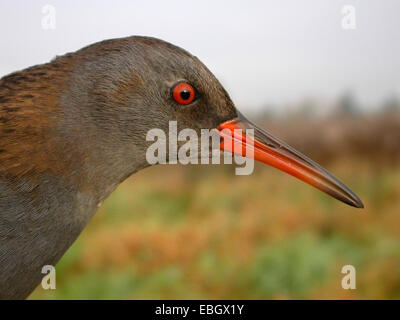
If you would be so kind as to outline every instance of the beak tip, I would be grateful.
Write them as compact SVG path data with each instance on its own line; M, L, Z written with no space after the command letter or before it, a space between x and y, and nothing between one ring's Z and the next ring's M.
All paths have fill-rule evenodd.
M361 201L356 195L352 200L351 202L346 202L350 205L356 208L363 209L364 207L364 205L362 201Z
M364 205L360 199L359 204L358 202L356 208L363 209L364 209Z

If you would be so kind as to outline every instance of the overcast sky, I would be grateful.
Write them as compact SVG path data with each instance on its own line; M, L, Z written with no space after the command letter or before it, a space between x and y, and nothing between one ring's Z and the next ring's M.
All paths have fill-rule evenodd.
M400 93L400 0L323 1L319 0L287 1L207 1L93 0L46 1L32 0L1 0L0 5L0 32L1 36L0 65L0 76L32 65L49 61L55 56L76 50L91 43L110 38L134 35L145 35L161 38L184 48L200 58L221 81L239 107L250 109L262 108L268 105L278 107L297 103L305 99L333 100L343 91L352 90L360 102L368 107L378 104L387 96ZM56 20L55 29L43 29L42 24L44 15L43 7L48 4L55 8ZM355 9L355 29L343 29L343 5L352 5Z

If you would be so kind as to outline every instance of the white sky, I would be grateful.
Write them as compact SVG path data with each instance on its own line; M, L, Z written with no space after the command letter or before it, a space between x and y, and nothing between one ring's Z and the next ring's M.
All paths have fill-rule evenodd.
M134 35L146 35L161 38L184 48L199 57L222 82L237 105L243 109L257 109L266 105L281 106L296 103L306 98L333 100L345 90L353 90L359 102L370 108L378 104L387 96L400 93L400 0L324 1L320 0L242 1L197 1L93 0L46 0L1 0L0 5L0 76L32 65L49 61L55 56L76 50L91 43L110 38ZM56 10L56 30L43 30L42 25L42 7L47 4L53 5ZM353 5L356 10L356 30L343 30L342 25L342 5Z

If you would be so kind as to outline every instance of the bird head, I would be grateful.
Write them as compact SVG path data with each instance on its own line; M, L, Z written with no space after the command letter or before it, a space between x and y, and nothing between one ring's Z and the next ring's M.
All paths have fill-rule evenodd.
M49 64L39 67L35 72L42 70L48 76L49 85L36 95L54 96L52 112L53 117L51 135L57 143L61 161L74 163L72 172L79 172L78 176L92 183L97 183L100 188L106 184L106 180L114 181L114 187L132 173L149 165L145 155L151 142L146 140L146 133L154 127L168 133L170 121L176 121L178 130L189 128L200 134L202 129L216 129L222 139L219 147L223 150L247 156L244 151L234 151L227 139L251 149L253 158L292 175L342 201L356 207L363 207L362 202L348 187L323 168L302 154L249 121L236 109L227 92L216 78L199 59L181 48L157 39L145 37L130 37L105 41L90 46L73 53L57 58ZM254 129L254 136L250 139L236 129ZM57 90L53 90L52 83L58 83Z

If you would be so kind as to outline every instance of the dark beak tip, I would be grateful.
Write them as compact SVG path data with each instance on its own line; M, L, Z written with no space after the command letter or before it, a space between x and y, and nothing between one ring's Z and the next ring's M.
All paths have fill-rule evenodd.
M362 201L361 200L357 203L356 208L362 209L366 208L365 207Z
M347 204L356 208L360 209L364 209L365 207L362 201L356 196L350 201L346 201Z

